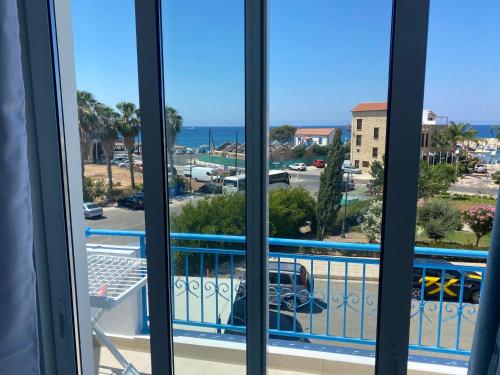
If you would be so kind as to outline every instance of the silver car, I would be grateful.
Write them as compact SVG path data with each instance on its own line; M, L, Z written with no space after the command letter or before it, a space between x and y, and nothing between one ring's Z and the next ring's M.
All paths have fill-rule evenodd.
M102 217L103 213L103 209L96 204L92 202L84 202L83 205L84 217L87 218L85 219Z

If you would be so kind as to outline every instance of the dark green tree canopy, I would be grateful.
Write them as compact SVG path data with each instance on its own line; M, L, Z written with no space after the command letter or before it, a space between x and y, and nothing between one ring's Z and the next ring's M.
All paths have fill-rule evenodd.
M283 144L284 143L288 142L293 143L295 133L297 129L296 127L292 125L285 124L278 127L272 128L271 127L270 134L270 140L273 141L277 141Z
M317 208L317 233L318 239L323 240L329 228L335 223L338 212L340 209L340 203L342 195L342 191L343 175L342 166L344 159L344 150L341 138L341 132L337 131L333 139L327 158L326 166L320 177L320 187L318 195Z

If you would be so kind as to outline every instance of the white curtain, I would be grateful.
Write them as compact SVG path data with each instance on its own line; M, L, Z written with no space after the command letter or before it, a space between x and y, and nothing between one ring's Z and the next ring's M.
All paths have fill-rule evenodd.
M37 313L33 248L32 217L27 154L27 142L25 112L24 91L22 72L18 14L16 0L0 0L0 203L0 375L39 375L39 358Z

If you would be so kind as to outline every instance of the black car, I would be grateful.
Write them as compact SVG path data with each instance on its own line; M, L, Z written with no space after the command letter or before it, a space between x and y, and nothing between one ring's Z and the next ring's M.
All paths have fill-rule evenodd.
M202 193L215 194L221 194L222 192L222 186L214 183L208 183L203 185L197 190Z
M481 274L476 272L462 271L444 268L438 268L441 264L445 267L450 267L451 263L441 260L419 260L414 268L413 277L412 298L420 300L422 296L422 276L425 269L425 281L423 290L425 299L439 299L442 291L444 300L454 300L458 301L460 297L460 291L462 282L461 278L464 277L463 284L463 301L469 301L473 303L479 303L482 277ZM443 271L444 273L444 281L443 278Z
M303 333L303 329L299 321L292 316L281 313L278 314L277 311L269 310L269 330L278 330L278 319L279 321L279 331L293 332L298 334ZM227 325L240 326L246 326L246 297L241 295L240 291L238 291L236 298L233 304L233 318L228 317ZM294 336L283 335L275 332L269 334L269 339L274 339L309 343L310 341L306 338L301 338ZM226 329L223 334L240 335L245 335L244 331Z
M143 192L139 192L130 196L124 197L117 200L117 204L118 206L129 207L135 209L143 209L144 207L144 194Z

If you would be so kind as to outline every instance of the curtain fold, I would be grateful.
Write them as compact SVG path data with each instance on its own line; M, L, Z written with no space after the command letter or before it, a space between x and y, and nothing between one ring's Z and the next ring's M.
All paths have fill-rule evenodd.
M0 219L0 374L27 375L39 375L39 351L35 275L33 257L33 232L30 187L27 156L27 142L24 88L22 73L21 54L18 13L16 0L0 0L0 200L1 204Z
M479 308L479 313L476 324L471 356L469 364L469 375L500 375L500 367L499 363L500 349L500 240L500 200L497 199L496 214L492 233L492 237L487 262L486 274L483 281L483 288Z

